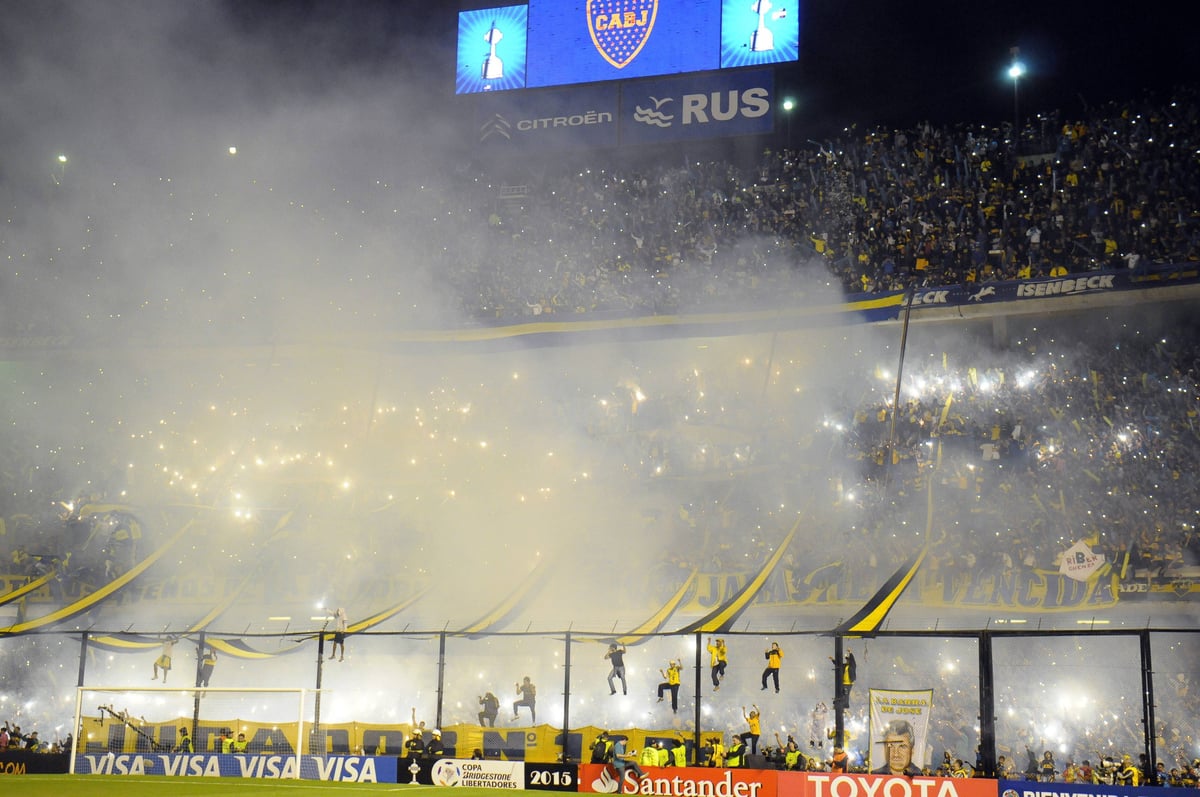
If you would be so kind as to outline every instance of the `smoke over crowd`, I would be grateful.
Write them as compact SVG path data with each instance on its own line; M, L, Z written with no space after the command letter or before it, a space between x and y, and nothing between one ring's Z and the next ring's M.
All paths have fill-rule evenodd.
M704 720L733 729L742 703L762 700L770 727L809 738L809 713L829 692L828 640L817 637L857 608L849 599L797 608L793 593L841 584L866 597L916 550L929 543L946 588L1056 567L1064 549L1084 538L1113 565L1195 568L1196 389L1191 328L1169 318L1095 312L1086 327L1058 319L1013 330L1011 347L993 345L990 330L956 325L914 328L907 343L899 413L892 402L901 356L898 327L838 322L736 331L720 322L626 328L606 317L596 335L565 328L556 340L479 325L509 274L492 257L519 250L495 205L496 173L464 158L457 136L464 114L417 64L444 61L428 39L399 33L382 18L355 19L352 38L294 11L272 21L230 4L22 3L1 24L0 151L0 291L5 465L0 546L15 575L57 570L51 601L4 605L0 625L25 623L120 578L157 551L161 554L128 589L71 620L0 641L1 712L58 727L78 671L79 637L52 633L91 630L181 641L171 683L190 684L199 633L247 640L271 662L222 658L215 679L227 687L310 682L315 632L339 606L353 624L402 604L401 611L346 642L345 662L326 664L329 719L395 721L436 711L437 632L470 629L543 634L452 639L444 722L472 722L479 694L494 689L507 710L512 682L527 674L542 686L541 722L562 716L563 630L575 629L577 720L608 726L691 722L639 703L609 701L602 641L643 626L696 573L755 573L794 529L777 576L729 637L738 672ZM919 643L878 641L859 646L863 680L894 688L937 687L947 712L943 743L970 750L976 695L975 650L956 641L931 655ZM817 259L786 262L771 230L749 231L728 253L708 253L710 265L760 259L797 310L828 308L844 297ZM1053 686L1023 676L1011 689L1008 735L1077 749L1095 725L1083 710L1053 724L1038 704ZM658 637L633 650L631 671L643 700L669 660L695 661L694 638ZM147 684L157 649L135 654L89 652L86 681L114 686ZM965 612L901 604L897 615L913 628L978 627L995 619L992 606ZM1135 662L1081 665L1073 711L1116 681L1137 694ZM567 255L591 264L596 241L575 230L544 261L524 260L520 273L556 284ZM763 649L780 633L787 652L783 697L769 708L757 694ZM1131 746L1127 706L1101 698L1120 730L1097 747ZM1189 644L1172 638L1164 655L1187 685ZM1047 660L1006 650L1012 669L1058 667L1053 644ZM614 293L665 290L657 274L621 282ZM1065 629L1098 613L1086 605L1043 622ZM697 602L652 630L673 631L699 616ZM1176 628L1193 624L1190 605L1170 618ZM623 233L639 243L648 231L634 219ZM557 230L533 216L522 229Z

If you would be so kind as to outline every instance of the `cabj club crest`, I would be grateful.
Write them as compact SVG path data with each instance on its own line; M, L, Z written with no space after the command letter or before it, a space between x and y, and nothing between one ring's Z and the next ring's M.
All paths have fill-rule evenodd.
M649 39L658 12L658 0L588 0L585 11L590 35L597 50L605 60L617 69L622 69L635 59Z

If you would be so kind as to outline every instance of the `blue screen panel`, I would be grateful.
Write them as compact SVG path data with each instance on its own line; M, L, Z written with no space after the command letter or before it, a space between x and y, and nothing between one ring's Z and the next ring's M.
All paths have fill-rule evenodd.
M613 80L716 69L719 65L721 0L529 0L528 87L549 86Z
M526 84L526 63L528 6L520 5L460 12L459 17L456 78L456 94L524 88Z
M720 68L731 68L775 63L798 60L799 55L799 15L798 0L723 0Z

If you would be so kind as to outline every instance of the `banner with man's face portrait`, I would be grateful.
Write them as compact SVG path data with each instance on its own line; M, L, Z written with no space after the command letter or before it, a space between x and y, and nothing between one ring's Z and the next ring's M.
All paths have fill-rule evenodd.
M928 728L932 709L932 690L899 690L869 689L870 737L868 763L871 773L918 775L922 768L929 765L931 756L927 743Z

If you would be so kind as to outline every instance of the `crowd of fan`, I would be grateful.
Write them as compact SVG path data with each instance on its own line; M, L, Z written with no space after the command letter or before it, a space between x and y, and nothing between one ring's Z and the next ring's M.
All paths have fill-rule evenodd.
M805 527L846 530L834 551L821 539L799 539L784 559L790 581L772 594L779 582L769 581L762 599L787 603L787 593L807 594L801 582L833 565L839 594L869 594L923 542L928 512L932 515L933 547L917 579L938 596L957 592L943 585L1010 580L1022 574L1057 573L1064 552L1081 539L1106 560L1105 578L1118 575L1120 583L1189 585L1200 562L1200 541L1196 529L1200 494L1191 478L1200 450L1199 330L1186 319L1158 329L1144 314L1128 324L1104 317L1097 327L1075 327L1071 321L1044 324L1008 351L970 345L908 362L893 446L890 381L871 388L866 368L856 373L857 392L831 402L830 414L798 432L790 404L741 406L733 397L745 375L704 373L703 393L725 409L726 422L711 438L663 434L653 410L632 411L628 402L615 401L595 433L639 449L643 477L695 478L699 487L674 543L676 574L698 564L707 572L737 571L764 563L779 537L739 532L770 522L763 511L763 494L786 494L797 486L823 497L806 508ZM998 737L1010 741L1009 761L1029 728L1053 722L1062 727L1071 761L1080 766L1138 747L1138 717L1123 712L1047 717L1037 697L1013 693L1014 714L999 718ZM1161 672L1158 753L1168 769L1183 773L1195 754L1200 695L1189 684L1196 674L1185 660ZM676 393L652 395L644 407L659 403L663 419L704 412L689 404L700 391L681 362ZM970 710L950 721L938 721L934 744L970 761L971 740L957 737L955 729L972 726ZM971 678L940 675L938 704L945 711L957 708L950 695L971 694ZM710 485L719 476L732 478L718 501L711 499ZM781 384L802 382L781 364ZM698 530L710 544L691 556ZM928 676L928 663L913 674L915 684ZM748 431L742 438L727 439L729 427ZM645 590L647 585L629 584L618 589Z
M811 418L812 428L787 431L798 411L785 399L765 412L760 404L735 400L739 373L705 374L704 395L725 410L721 427L705 431L663 433L671 418L704 413L686 363L681 363L674 392L655 395L636 414L626 401L614 400L593 433L630 449L625 459L643 462L639 476L704 479L721 473L755 477L735 481L723 502L696 500L684 528L710 530L725 544L705 551L704 568L719 571L744 566L746 545L732 541L733 530L762 523L760 498L764 485L806 474L806 485L821 484L826 499L812 509L812 523L849 531L837 557L849 579L874 584L909 555L926 527L926 480L934 479L932 516L936 544L924 572L931 581L1007 576L1018 570L1057 570L1064 551L1081 538L1124 572L1167 580L1200 563L1200 536L1196 532L1200 490L1188 476L1200 464L1197 365L1200 355L1193 324L1182 322L1163 337L1144 329L1138 334L1048 325L1009 351L974 346L906 364L905 389L892 440L891 384L859 370L856 381L824 417ZM819 548L795 550L799 577L832 559L829 551ZM782 384L803 379L780 364ZM766 535L757 552L764 560L775 540ZM905 524L914 534L897 534Z
M101 285L109 274L141 275L138 256L186 267L205 301L260 291L270 295L264 263L286 260L292 272L324 279L332 262L353 286L369 280L380 295L398 297L391 315L403 326L420 283L439 296L437 313L479 321L515 321L549 313L641 315L790 306L811 296L820 284L839 294L1053 276L1069 273L1194 262L1200 259L1200 109L1195 90L1179 88L1173 96L1099 105L1075 116L1056 111L1029 119L1015 147L1009 128L967 124L909 129L847 129L841 139L764 151L756 164L698 160L624 166L599 153L589 166L543 165L518 175L441 169L438 185L384 184L323 192L317 185L286 191L234 171L218 186L199 176L179 175L118 190L123 178L83 165L56 187L46 209L13 206L0 234L0 251L22 275L7 291L3 334L62 335L99 320L32 312L22 293L32 271L54 288L67 307L93 306L97 296L78 273ZM188 300L183 292L142 295L138 284L127 291L128 306L113 306L109 322L136 317L171 319ZM36 229L46 215L56 219L51 237ZM238 209L252 205L257 223L248 224ZM232 295L226 282L233 271L243 275Z
M818 274L851 293L900 290L912 283L929 286L1043 277L1101 269L1132 268L1200 260L1200 111L1194 91L1182 91L1168 100L1106 104L1074 119L1056 112L1031 119L1018 156L1005 129L974 125L846 132L844 139L765 153L756 169L741 169L728 162L691 162L637 170L606 166L531 178L509 199L480 198L490 209L484 243L464 259L459 248L441 248L443 265L467 311L493 318L600 311L655 313L786 304L805 296L796 270L820 263Z
M907 362L901 406L893 427L892 383L871 373L874 363L847 363L844 375L815 413L806 395L769 387L766 401L743 391L747 371L735 362L697 374L684 359L633 388L618 384L604 402L590 394L566 395L552 413L581 424L619 469L610 478L671 482L682 496L692 484L695 499L665 521L675 528L665 550L676 574L696 565L715 573L747 567L747 554L763 561L777 541L774 534L759 534L750 546L735 537L738 528L770 528L775 522L763 509L762 494L787 493L798 476L822 497L809 508L811 526L843 529L845 549L836 556L816 543L798 541L785 564L796 579L838 559L837 581L869 588L909 555L926 529L926 487L933 478L933 549L922 574L929 583L1007 578L1017 571L1057 570L1064 551L1081 538L1128 578L1141 577L1167 583L1200 564L1200 486L1187 476L1200 468L1200 419L1197 414L1199 339L1194 322L1182 320L1166 332L1103 328L1110 321L1097 318L1100 329L1074 330L1074 320L1047 324L1009 350L968 345ZM77 517L43 518L42 507L73 500L69 493L9 503L4 553L12 571L37 577L50 570L83 572L98 555L108 578L132 564L130 523L110 514L92 516L85 530ZM772 380L781 386L809 380L803 352L780 351ZM9 495L29 495L18 486L37 466L13 444ZM482 411L504 400L460 384L455 393ZM97 553L75 557L66 542L95 539ZM711 478L729 479L720 502L707 497ZM787 601L774 580L770 582L764 600ZM629 584L635 595L646 592L646 584ZM696 546L697 529L712 543ZM398 429L397 446L412 446ZM648 391L640 403L629 394Z
M593 395L567 395L557 413L586 421L591 435L614 452L612 462L641 464L593 474L596 482L671 480L679 490L694 485L696 500L685 513L653 527L656 554L678 560L652 572L655 585L625 580L646 577L640 568L612 574L611 587L619 594L671 593L695 563L710 572L732 572L760 566L778 542L779 534L743 532L779 524L761 500L764 494L788 495L800 482L811 496L805 526L844 530L834 551L817 535L798 537L785 562L792 590L810 573L832 564L848 593L873 589L923 542L927 511L932 513L935 542L918 579L945 594L940 585L1056 569L1068 546L1084 538L1126 582L1165 583L1200 566L1200 538L1196 533L1200 489L1193 478L1200 453L1197 370L1200 366L1200 331L1194 319L1165 320L1161 329L1143 315L1119 323L1099 317L1100 328L1080 329L1075 319L1047 322L1007 350L954 341L946 353L926 352L908 362L893 446L890 406L893 383L872 375L869 362L846 361L844 391L831 395L825 416L802 412L792 391L768 388L766 401L743 390L747 378L739 363L695 375L684 359L639 385L649 393L637 404L619 387L601 411ZM1159 705L1160 753L1176 769L1191 759L1193 739L1200 738L1200 691L1188 687L1197 674L1185 664L1158 679L1164 699ZM1099 739L1101 722L1126 750L1140 735L1137 715L1107 716L1062 723L1070 740ZM774 380L783 385L802 383L810 367L801 352L780 350ZM1015 722L1001 716L998 738L1013 739L1043 718L1022 713ZM942 675L938 695L971 694L970 680ZM464 386L461 398L481 409L504 401L502 396L474 395ZM939 735L934 745L963 753L974 740ZM717 406L721 420L689 428L677 421L687 415L704 419ZM968 709L959 721L939 722L940 734L972 725ZM18 479L32 466L14 451L10 472ZM7 542L19 544L23 527L11 523ZM1099 760L1099 754L1081 748L1071 758ZM772 580L762 598L786 603L787 594L771 594ZM58 544L84 537L62 531ZM720 500L713 500L712 484L723 483ZM54 535L43 527L39 539L52 544ZM930 479L934 482L932 502L924 500ZM960 708L954 701L938 699L947 710ZM375 434L390 435L385 421Z
M1120 707L1110 708L1106 697L1098 697L1087 710L1072 718L1072 711L1033 698L1023 683L1008 683L997 692L996 755L995 772L998 777L1015 780L1118 785L1164 785L1196 787L1200 764L1195 744L1200 695L1189 689L1190 679L1185 673L1162 678L1156 684L1156 765L1150 768L1143 746L1139 719ZM962 696L973 694L977 675L971 668L934 667L927 653L922 657L919 639L884 647L888 654L905 649L921 661L910 665L897 655L892 675L870 675L871 682L894 683L906 673L933 691L936 707L928 727L924 747L926 762L920 768L923 774L945 777L972 777L989 773L974 731L976 707L962 702ZM832 714L821 702L812 711L811 731L805 718L788 726L786 743L775 733L776 745L767 744L762 751L768 766L790 770L829 771L840 766L851 772L871 772L880 765L878 748L873 761L867 748L868 709L864 697L853 699L844 714L845 736L844 761L836 761ZM1020 645L1023 655L1017 654L1022 667L1051 649L1032 639ZM1185 652L1175 664L1190 665L1191 654ZM1049 739L1030 730L1036 727L1055 734ZM876 671L889 668L887 661L874 664ZM1086 681L1090 676L1075 672L1076 677Z
M1117 323L1107 332L1073 330L1066 321L1051 323L1007 351L972 345L909 362L894 446L889 445L891 384L847 363L848 384L857 389L857 401L833 399L826 417L806 415L811 428L796 430L797 410L785 391L769 391L780 399L761 403L738 393L746 377L738 367L704 372L703 390L698 390L687 362L678 362L679 373L643 383L650 393L638 408L615 395L601 414L588 416L594 396L567 398L564 415L589 419L591 435L618 452L613 461L643 463L618 475L594 474L595 479L670 480L695 487L697 499L685 515L654 525L657 553L680 560L653 571L653 585L625 579L646 577L642 569L613 574L612 588L620 594L672 593L694 563L711 572L736 572L762 564L778 542L776 534L740 532L777 523L763 507L762 495L792 490L799 479L814 496L805 525L845 530L835 551L815 536L798 538L785 561L791 590L810 573L834 564L847 590L874 590L923 540L927 511L932 511L935 542L918 579L944 594L943 584L1056 570L1065 549L1084 538L1126 582L1165 583L1200 566L1200 541L1195 530L1200 487L1187 476L1198 469L1200 331L1193 320L1169 324L1164 334L1143 318L1144 330ZM1192 739L1200 738L1200 691L1189 688L1197 674L1185 665L1163 671L1159 684L1160 755L1178 768L1191 759ZM1098 739L1100 722L1125 750L1140 736L1137 715L1060 720L1068 739ZM744 430L744 437L709 441L684 434L676 419L688 413L703 417L706 408L694 404L700 394L727 411L722 423L700 428L702 434ZM969 707L957 721L939 722L935 745L969 761L973 740L953 735L971 724ZM1038 702L1019 698L1017 719L999 718L998 737L1014 740L1046 719L1026 712ZM939 673L938 695L971 695L971 675ZM806 372L780 351L780 383L791 384ZM882 683L923 676L925 669L889 671ZM500 399L466 394L481 409ZM711 484L722 477L722 500L712 501ZM1099 760L1099 752L1080 749L1071 758ZM786 603L787 594L770 594L772 581L762 599ZM943 710L961 709L954 700L938 698ZM929 480L935 481L931 505L924 500Z
M1000 574L1021 567L1057 570L1065 547L1085 536L1112 563L1123 563L1157 576L1170 577L1172 570L1200 563L1200 541L1195 532L1200 496L1186 477L1198 464L1196 350L1188 325L1163 338L1110 339L1076 352L1066 340L1042 339L1014 352L1015 358L993 368L986 356L960 366L952 377L960 390L942 392L936 385L951 374L928 361L915 369L913 380L931 387L902 406L897 419L891 476L914 495L920 492L926 474L940 481L935 517L940 530L966 529L969 533L952 533L929 565L968 578L984 573ZM877 510L888 511L878 488L887 465L885 416L858 412L847 452L864 463L860 493L875 497ZM937 444L960 455L943 459L950 472L932 473ZM868 532L884 527L885 518L877 515L866 526ZM988 529L1004 529L1003 535L983 533Z
M473 193L486 214L453 217L453 229L431 224L424 251L471 316L498 319L576 312L667 313L682 309L754 307L799 300L812 281L796 279L797 268L819 264L830 283L851 292L1015 278L1200 260L1200 117L1195 96L1182 94L1169 103L1106 105L1080 121L1048 116L1044 124L1062 133L1048 157L1016 156L1000 131L968 127L872 132L802 150L767 153L749 174L726 162L624 172L609 168L532 178L517 199L496 200L489 190ZM1181 322L1164 335L1125 327L1090 336L1082 347L1052 324L1004 352L980 346L908 364L893 440L890 382L873 387L866 363L821 424L783 400L764 406L744 391L745 372L735 367L707 373L701 391L686 362L639 403L619 387L601 411L591 395L564 399L561 416L587 419L589 433L619 453L623 477L695 479L697 500L680 518L677 538L660 547L681 558L693 555L697 528L712 542L696 554L710 570L733 570L766 558L774 537L748 544L735 530L769 526L760 500L772 484L786 490L798 473L822 472L813 523L850 530L838 551L800 541L788 556L796 578L835 558L849 584L876 584L911 552L919 535L897 535L896 528L925 529L924 490L933 479L936 544L921 578L967 580L1056 568L1065 548L1080 538L1129 574L1166 579L1200 563L1198 471L1200 337L1193 322ZM1181 771L1189 765L1200 709L1183 673L1174 700L1160 708L1162 747ZM697 394L722 407L722 424L685 437L679 417L697 408ZM723 501L703 500L717 474L734 477ZM45 566L14 547L7 552L17 566ZM795 416L814 420L812 428L795 430ZM781 356L779 383L794 376Z
M70 734L65 740L46 741L40 738L38 730L22 731L21 726L6 721L0 728L0 753L11 751L22 750L33 753L58 753L70 749L71 741Z

